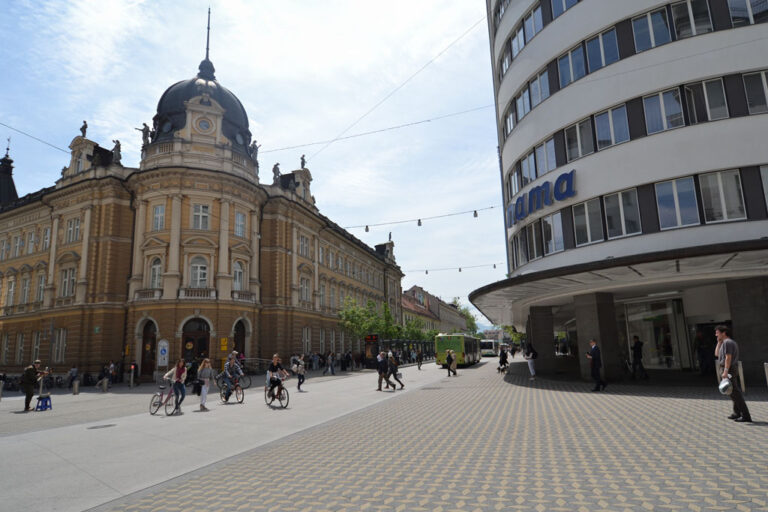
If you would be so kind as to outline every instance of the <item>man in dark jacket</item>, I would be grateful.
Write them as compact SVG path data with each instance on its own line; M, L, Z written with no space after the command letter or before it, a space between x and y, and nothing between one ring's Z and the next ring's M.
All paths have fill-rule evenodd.
M594 392L600 391L602 389L604 390L607 384L602 379L600 371L602 367L601 353L599 348L595 339L591 339L589 342L591 349L585 356L590 359L591 365L591 375L595 383L595 387L591 390Z
M21 387L25 394L25 406L24 411L31 411L30 405L32 397L34 393L34 387L38 380L38 377L44 373L40 370L41 360L35 360L33 364L24 369L21 379Z
M382 391L381 387L382 381L386 381L387 385L386 388L389 390L390 386L395 390L395 384L390 381L388 377L389 364L385 353L381 352L377 357L377 371L379 376L378 381L378 387L377 391Z

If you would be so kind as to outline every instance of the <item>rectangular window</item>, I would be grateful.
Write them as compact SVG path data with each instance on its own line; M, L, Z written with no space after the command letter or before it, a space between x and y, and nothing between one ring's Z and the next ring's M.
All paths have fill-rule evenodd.
M768 96L768 72L764 71L759 73L747 74L743 76L749 112L751 114L755 114L768 112L768 103L766 99Z
M40 355L41 331L37 331L33 333L33 344L31 358L32 361L39 359Z
M521 160L521 165L522 181L522 185L525 186L529 183L535 180L537 176L536 172L536 168L534 152L533 151Z
M699 180L705 219L707 223L713 222L745 219L746 215L739 170L728 170L700 175Z
M515 102L516 104L516 109L518 123L530 110L530 97L528 88L526 87L516 98Z
M677 39L681 39L713 31L707 0L686 0L681 2L676 3L671 5L673 22Z
M597 138L597 144L598 150L600 150L629 140L628 118L627 117L626 108L623 104L622 106L595 115L595 127Z
M636 188L618 193L604 196L605 216L608 238L610 239L641 233L640 216Z
M54 337L54 342L52 346L52 359L54 363L63 363L65 360L66 348L67 330L63 328L58 328L60 329L56 329Z
M500 62L500 68L499 66L500 72L499 81L501 81L505 75L511 65L512 61L511 49L505 45Z
M549 97L549 93L548 72L545 70L532 80L529 85L531 105L531 108L535 107L544 100Z
M310 301L310 280L307 278L300 278L300 299L306 302Z
M15 282L13 279L9 279L8 283L8 287L6 295L6 299L5 306L8 307L14 305L15 293Z
M525 229L521 229L521 230L515 237L515 243L516 251L518 262L518 266L526 264L529 260L528 256L527 237L527 233Z
M564 241L561 216L560 212L541 218L542 239L543 239L544 254L547 255L562 251L564 250Z
M325 299L326 289L325 284L321 284L320 286L320 290L319 303L320 307L325 307Z
M539 223L532 223L525 227L527 241L528 243L528 250L529 260L534 260L543 256L542 247L542 233L539 227Z
M152 231L159 231L164 229L165 213L165 205L155 205L153 208L153 216Z
M514 110L510 104L510 107L505 114L504 119L504 124L503 131L505 139L510 135L514 128L515 124L515 115Z
M537 172L539 176L556 169L556 162L554 142L554 138L549 138L551 139L535 147L535 152Z
M3 335L2 348L2 352L0 361L3 364L7 364L10 359L10 351L9 338L8 333L4 333Z
M739 27L768 21L768 2L765 0L728 0L731 19L734 27Z
M21 297L20 304L25 304L29 303L30 280L29 276L22 279L21 286Z
M75 270L76 269L72 268L62 270L61 275L61 280L60 297L69 297L74 295L75 289Z
M34 232L31 232L27 234L26 251L27 254L31 254L34 250L35 242L35 236Z
M524 34L524 30L521 24L518 29L513 33L511 42L513 59L516 58L520 51L524 48L525 44Z
M193 204L193 224L192 228L198 230L209 230L209 225L210 209L209 205L197 204Z
M558 59L558 67L559 71L560 87L562 88L586 75L586 65L583 47L579 45Z
M539 32L543 29L543 22L541 6L537 5L524 19L525 41L528 42Z
M587 56L590 73L619 60L619 56L617 38L615 29L611 29L587 41Z
M45 288L46 278L44 274L40 274L38 277L37 283L36 298L36 302L42 302L44 298L44 292Z
M663 8L632 19L633 30L636 50L638 53L667 43L671 41L671 34L666 12Z
M42 249L47 251L50 247L50 241L51 229L50 227L46 227L43 231L43 245Z
M80 218L76 218L70 219L67 222L66 243L70 243L79 240L80 230Z
M335 288L331 287L329 291L329 303L330 307L335 308L336 304L335 299Z
M765 196L766 205L768 208L768 165L764 166L761 166L760 169L763 188L764 198Z
M577 205L572 206L574 221L574 226L577 246L583 245L596 242L603 240L602 217L599 197L594 199Z
M718 79L692 84L685 85L685 91L687 102L687 108L691 124L695 124L729 117L724 88L722 80Z
M594 152L593 137L591 119L585 119L579 123L566 128L565 133L567 158L569 162Z
M660 226L662 230L700 224L694 182L692 177L688 177L657 183L655 187Z
M647 133L650 134L683 126L684 122L679 89L670 89L670 90L649 96L643 98L645 116Z
M0 240L0 261L4 261L6 259L6 255L8 244L6 240Z
M20 236L14 236L13 239L13 257L17 257L21 255L21 249L23 245L23 238Z
M17 333L17 345L16 360L16 364L19 365L23 364L24 358L24 333Z
M577 4L579 0L552 0L552 5L553 19L558 17L573 6Z
M234 234L238 237L245 237L246 229L246 217L244 213L240 212L235 212L235 229Z

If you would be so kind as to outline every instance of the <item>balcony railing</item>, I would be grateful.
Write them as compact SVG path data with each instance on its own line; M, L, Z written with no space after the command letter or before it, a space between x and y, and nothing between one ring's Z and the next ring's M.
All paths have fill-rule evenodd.
M216 289L212 288L179 288L179 299L216 299Z
M232 291L232 299L236 301L240 301L253 303L256 302L256 296L254 293L247 291Z
M162 295L162 289L144 289L142 290L137 290L135 293L134 300L138 301L145 300L159 300Z

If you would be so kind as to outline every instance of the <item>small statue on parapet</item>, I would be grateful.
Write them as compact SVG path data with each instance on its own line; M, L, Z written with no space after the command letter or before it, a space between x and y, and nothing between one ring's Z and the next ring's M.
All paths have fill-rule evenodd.
M142 135L142 142L143 146L149 145L150 141L150 130L149 126L145 123L144 122L142 128L135 128L135 130L140 131Z
M306 161L304 153L303 155L302 153L300 161L301 165L301 169L305 169Z
M274 164L272 171L273 173L273 183L277 183L281 174L280 171L279 167L279 163Z
M121 164L121 144L119 140L113 140L112 142L115 144L112 150L113 158L112 157L112 162L116 164Z
M80 129L83 139L84 138L86 137L86 133L88 126L86 120L83 120L83 123Z

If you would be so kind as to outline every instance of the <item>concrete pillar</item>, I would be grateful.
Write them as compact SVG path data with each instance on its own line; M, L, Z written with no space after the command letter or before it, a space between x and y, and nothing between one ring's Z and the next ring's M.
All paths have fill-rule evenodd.
M88 266L88 260L90 240L91 222L93 206L89 204L84 210L84 217L82 233L81 258L79 263L78 276L76 287L75 302L81 304L85 302L88 282L87 276Z
M258 301L260 299L260 280L259 276L260 242L259 223L258 212L254 210L250 212L250 224L251 250L252 254L249 269L249 290L256 295Z
M168 251L168 259L167 270L163 277L163 299L176 299L178 294L178 289L180 284L179 257L180 247L181 225L182 196L178 194L172 196L171 220L170 239Z
M575 311L578 339L578 356L581 376L586 380L590 379L590 360L585 357L585 353L590 350L589 339L595 339L601 351L603 366L603 373L606 380L619 380L622 374L616 315L612 293L594 293L574 296Z
M299 293L300 293L298 272L297 265L297 255L299 246L298 237L298 229L294 223L291 230L292 235L291 254L291 258L290 263L291 267L290 271L291 279L290 283L291 295L291 305L295 307L299 306Z
M552 308L547 306L530 307L527 329L527 340L532 343L538 355L535 361L535 367L537 372L550 373L554 371L556 366L554 344L554 329Z
M314 237L314 249L313 272L314 272L313 293L312 292L313 302L315 311L320 311L320 294L319 271L319 263L320 245L320 241L319 236Z
M53 306L54 278L55 280L55 263L57 251L60 215L53 216L53 222L49 255L48 267L47 284L44 293L44 306L47 308Z
M229 250L229 228L230 202L223 200L220 203L219 240L218 265L218 270L216 278L217 295L219 299L226 300L231 300L232 280L232 276L229 272L230 261Z
M761 385L764 377L763 363L768 361L768 345L765 341L765 337L768 330L768 277L738 279L727 281L726 286L730 309L733 332L732 337L739 345L740 353L746 384L754 386Z
M132 274L129 283L129 300L133 300L136 291L142 288L143 280L143 270L144 266L142 246L144 241L144 233L146 226L146 221L147 201L139 199L138 204L136 222L134 230L134 242L132 260Z

